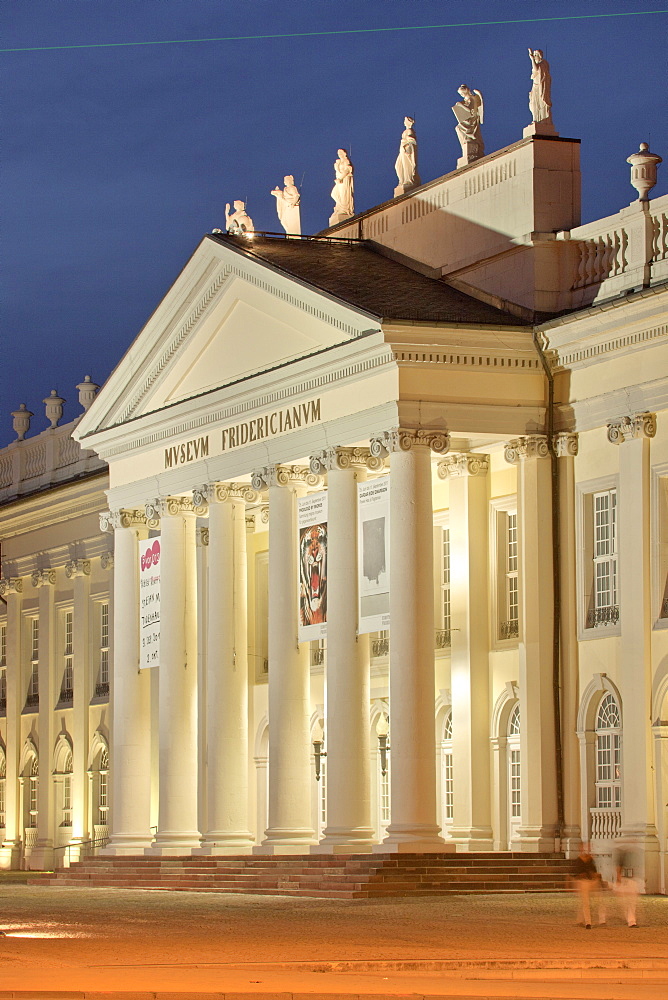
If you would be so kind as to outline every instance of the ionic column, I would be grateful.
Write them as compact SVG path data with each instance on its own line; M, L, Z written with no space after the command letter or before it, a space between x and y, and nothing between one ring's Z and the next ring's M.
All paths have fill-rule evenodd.
M206 830L202 840L202 852L208 854L233 854L250 852L254 841L249 829L248 772L248 718L247 579L245 503L257 501L257 493L247 486L235 484L214 484L193 494L196 506L208 500L209 515L206 732L207 790L208 812Z
M0 863L3 868L18 868L22 835L22 823L19 807L19 785L17 779L21 751L20 740L20 715L23 705L19 700L26 695L21 682L21 641L22 601L24 582L21 577L0 579L0 595L7 601L6 732L5 836L0 852Z
M618 551L618 576L620 595L620 685L623 702L622 815L621 840L636 854L642 870L637 874L645 880L646 892L656 892L658 884L658 844L652 782L652 744L650 708L652 701L651 652L650 474L650 439L656 435L656 415L645 412L608 424L609 441L619 446Z
M547 440L543 435L531 435L510 441L505 450L505 460L517 466L518 498L519 656L521 783L521 824L514 849L530 852L554 851L557 822L557 803L553 675L553 581L551 464Z
M138 539L145 531L146 521L143 513L121 510L100 515L101 531L114 531L113 636L113 668L110 672L112 717L110 756L111 789L110 810L110 841L102 853L114 855L139 855L151 844L150 819L150 672L139 670L139 556Z
M52 870L54 862L53 850L55 821L54 810L55 798L54 791L52 754L55 741L55 714L52 708L58 700L56 686L61 681L55 677L56 638L55 601L56 569L46 569L32 573L32 586L38 589L39 619L39 649L38 672L39 698L38 721L39 745L39 779L37 800L38 808L36 845L31 854L29 864L33 870Z
M331 447L311 459L311 470L315 473L327 470L328 508L328 571L326 700L327 778L327 824L322 842L311 850L316 853L357 853L370 851L375 837L371 821L369 708L370 702L370 676L368 637L357 635L358 610L357 515L357 482L365 479L365 463L374 461L367 450ZM376 467L382 466L383 459L375 459Z
M451 578L451 677L453 728L453 758L454 790L452 839L467 851L490 851L493 846L491 814L489 733L489 618L487 588L481 584L488 575L488 455L459 454L445 457L438 465L438 477L449 479Z
M448 435L401 429L388 432L371 442L371 454L390 453L390 623L391 820L385 840L373 850L380 852L424 852L449 850L440 835L437 820L435 741L435 705L433 527L431 484L431 449L442 452L448 448Z
M180 855L200 846L200 836L197 825L197 785L198 765L197 742L197 620L195 512L192 501L170 498L147 505L146 514L150 521L160 516L161 545L160 566L160 661L158 669L159 703L159 792L158 829L149 853L161 855Z
M269 502L268 629L269 801L268 827L261 845L253 849L256 854L292 854L308 852L315 839L311 821L310 787L311 777L309 716L310 704L310 668L308 643L298 644L298 592L297 491L309 483L305 471L294 467L271 466L252 473L252 487L258 490L267 489ZM318 477L311 475L312 484L319 482Z
M78 559L67 563L65 568L66 576L73 581L73 714L72 728L73 751L72 796L72 825L71 838L74 843L89 839L87 796L88 791L87 762L89 743L89 708L91 697L89 588L90 577L90 560ZM73 847L69 851L71 860L78 860L78 852Z
M570 858L577 855L582 834L580 823L580 751L577 730L577 720L580 697L579 688L579 668L577 616L577 586L576 582L577 564L576 526L575 473L574 464L578 449L578 434L562 432L555 435L553 443L558 465L559 500L560 606L561 702L561 737L562 749L564 825L561 836L561 848Z

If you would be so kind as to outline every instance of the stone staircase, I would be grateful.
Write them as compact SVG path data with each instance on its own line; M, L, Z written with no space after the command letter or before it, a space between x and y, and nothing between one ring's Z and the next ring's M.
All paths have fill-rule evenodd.
M557 892L567 889L572 863L559 854L496 853L412 854L261 856L111 857L99 856L81 861L68 868L31 879L30 884L70 887L140 889L221 892L348 899L480 893Z

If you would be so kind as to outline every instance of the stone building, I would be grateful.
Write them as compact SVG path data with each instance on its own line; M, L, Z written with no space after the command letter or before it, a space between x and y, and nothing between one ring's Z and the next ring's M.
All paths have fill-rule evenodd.
M603 220L580 224L579 141L534 134L309 238L207 234L95 400L77 421L16 442L0 453L0 533L2 544L3 865L57 866L99 846L111 854L268 853L399 851L574 851L583 836L606 865L617 842L634 849L636 872L650 891L666 891L668 776L668 328L668 197L636 201ZM160 575L159 654L149 668L157 634L139 561L158 570ZM326 539L304 529L305 498L326 494Z

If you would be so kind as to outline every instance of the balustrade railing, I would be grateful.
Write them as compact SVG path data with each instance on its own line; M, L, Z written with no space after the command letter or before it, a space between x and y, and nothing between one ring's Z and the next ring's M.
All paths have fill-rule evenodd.
M516 619L499 623L499 638L502 639L519 638L519 621Z
M28 694L26 698L26 702L25 703L26 707L39 707L39 693L35 694Z
M324 647L317 647L311 649L311 659L310 657L311 666L318 666L323 664L325 659L325 651Z
M110 688L109 686L109 682L102 682L100 683L96 683L95 688L95 697L101 697L108 696Z
M621 810L593 807L590 809L591 829L590 840L613 840L619 836L621 829Z
M376 638L371 640L371 657L376 658L389 655L389 637L384 637L382 638Z
M619 606L608 606L590 609L587 615L587 628L596 628L602 625L616 624L619 620Z
M436 631L435 648L440 649L450 648L451 644L451 631L448 629L440 629Z

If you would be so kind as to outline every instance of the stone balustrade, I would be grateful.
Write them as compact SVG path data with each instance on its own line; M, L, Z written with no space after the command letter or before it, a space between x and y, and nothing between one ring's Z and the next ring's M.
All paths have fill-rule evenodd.
M83 449L71 436L78 419L67 424L50 428L35 436L21 440L16 440L0 451L0 501L6 501L12 498L28 494L40 489L105 469L106 465L94 452Z
M591 823L591 832L590 837L591 841L612 841L620 835L621 829L621 810L591 807L590 811Z

